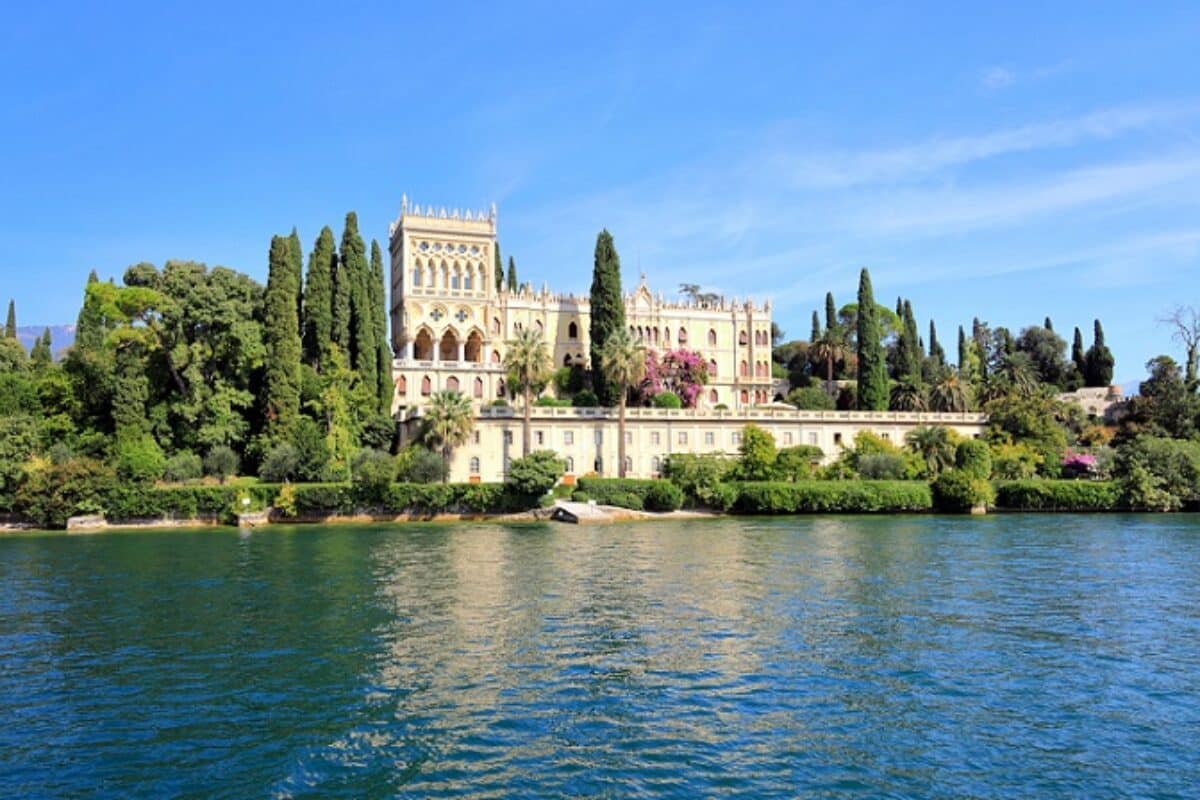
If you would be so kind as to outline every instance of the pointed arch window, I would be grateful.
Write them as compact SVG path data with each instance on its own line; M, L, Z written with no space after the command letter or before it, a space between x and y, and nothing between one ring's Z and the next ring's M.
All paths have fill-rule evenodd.
M421 384L421 394L424 398L430 396L432 392L432 382L430 376L423 376Z

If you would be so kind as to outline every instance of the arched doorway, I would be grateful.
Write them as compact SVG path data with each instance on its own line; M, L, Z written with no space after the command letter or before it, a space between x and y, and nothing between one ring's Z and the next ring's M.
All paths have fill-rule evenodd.
M458 340L453 330L449 328L444 334L441 340L439 348L439 359L442 361L457 361L459 357L458 348Z
M482 336L478 330L473 330L468 337L465 346L465 360L469 362L482 363Z
M423 328L418 333L414 341L413 352L415 360L428 361L433 359L433 342L431 334L428 330Z

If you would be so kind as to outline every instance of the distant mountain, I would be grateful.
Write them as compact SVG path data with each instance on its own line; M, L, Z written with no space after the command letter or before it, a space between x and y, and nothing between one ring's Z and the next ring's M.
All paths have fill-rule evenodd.
M56 358L60 357L63 351L74 343L76 325L70 325L55 325L49 326L51 334L52 350ZM34 343L44 332L46 326L19 326L17 330L18 340L24 345L27 350L31 349Z

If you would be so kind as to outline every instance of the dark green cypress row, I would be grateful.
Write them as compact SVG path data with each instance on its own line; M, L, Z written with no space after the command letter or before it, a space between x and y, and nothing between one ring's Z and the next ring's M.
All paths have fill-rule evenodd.
M370 286L369 300L372 310L376 348L376 392L381 413L390 413L393 389L392 382L392 354L388 334L388 311L387 307L385 277L382 253L379 243L373 239L371 245Z
M821 336L820 319L817 311L815 309L812 313L812 327L810 335L810 343L818 340Z
M359 232L356 212L349 212L346 217L346 225L343 235L340 262L348 273L350 282L351 328L350 364L359 375L364 385L371 388L372 394L376 393L378 377L378 353L373 316L370 300L370 272L367 260L365 244Z
M332 230L326 225L321 230L310 255L304 293L303 336L303 356L305 362L319 371L326 361L333 333L333 287L335 251L335 243Z
M50 365L53 361L51 345L51 336L49 328L46 328L41 336L36 339L31 350L31 363L36 368L43 368Z
M509 293L514 293L518 291L519 287L515 262L514 258L510 254L508 262L507 285Z
M333 291L331 312L332 328L331 340L341 351L348 363L351 355L352 341L352 310L353 278L352 271L344 257L347 247L347 232L344 231L342 239L342 253L333 255L332 269L333 279L332 283Z
M85 288L85 299L77 318L74 350L96 352L102 345L105 334L103 315L98 306L98 302ZM88 287L99 282L96 272L91 270L87 283Z
M296 300L297 308L297 320L303 320L303 258L302 245L297 230L294 225L289 238L289 250L290 258L289 262L294 274L294 281L297 288Z
M972 324L972 338L975 344L979 362L980 378L986 378L988 373L989 347L987 329L985 324L975 317Z
M1087 367L1082 334L1080 329L1077 325L1074 329L1071 356L1072 361L1081 379L1086 379L1087 371Z
M966 358L967 349L965 332L963 326L959 324L958 329L957 352L957 367L960 372L964 369Z
M915 384L921 384L921 363L922 355L917 326L910 301L905 300L902 306L902 316L903 332L902 339L906 345L900 361L903 378Z
M625 328L625 310L621 287L620 261L611 234L605 229L598 234L595 248L593 276L590 292L590 348L593 388L601 404L610 407L618 402L618 389L605 378L601 365L601 351L611 336Z
M5 329L5 337L12 339L17 338L17 327L15 307L15 301L10 299L8 307L6 324Z
M889 404L889 389L886 359L882 345L878 315L868 270L864 268L861 272L857 301L858 305L857 343L858 367L857 401L859 410L886 411Z
M931 359L940 367L945 365L946 361L945 353L937 337L936 327L933 319L930 320L929 341L929 354Z
M276 236L272 238L269 256L269 274L264 300L264 343L265 349L264 412L267 423L267 435L274 442L289 441L299 417L301 373L301 343L295 299L297 291L291 247L288 237Z
M143 361L140 342L127 338L118 345L115 358L115 370L112 400L112 417L117 438L135 437L147 432L149 426L146 413L147 404L150 396L150 386Z
M835 328L837 324L837 316L834 298L831 292L827 292L825 298L825 315L826 319L825 326L825 330L831 330Z
M505 276L502 258L498 240L496 241L494 249L494 281L496 293L499 294L503 289L505 285Z
M1111 351L1107 348L1101 322L1097 318L1094 322L1094 342L1085 355L1086 366L1085 375L1085 385L1089 387L1105 387L1111 385L1115 361Z

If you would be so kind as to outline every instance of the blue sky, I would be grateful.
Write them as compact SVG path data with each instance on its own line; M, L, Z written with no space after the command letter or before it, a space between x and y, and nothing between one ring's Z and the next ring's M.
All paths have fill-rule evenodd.
M1035 3L966 13L964 5L495 3L220 5L39 3L10 16L0 34L0 238L0 297L16 297L22 324L73 321L88 269L118 276L131 263L187 257L264 276L269 235L297 226L308 247L323 223L339 231L345 210L357 209L365 234L384 239L403 192L418 203L477 208L499 205L502 251L516 255L522 279L586 291L596 231L607 226L614 234L630 284L642 268L664 292L686 281L731 294L773 298L776 318L791 336L807 336L810 314L830 288L841 303L852 299L859 267L869 266L881 302L909 296L922 323L933 316L947 345L972 315L1016 329L1051 316L1061 334L1101 317L1123 381L1139 378L1146 358L1178 349L1155 319L1175 304L1200 301L1200 4Z

